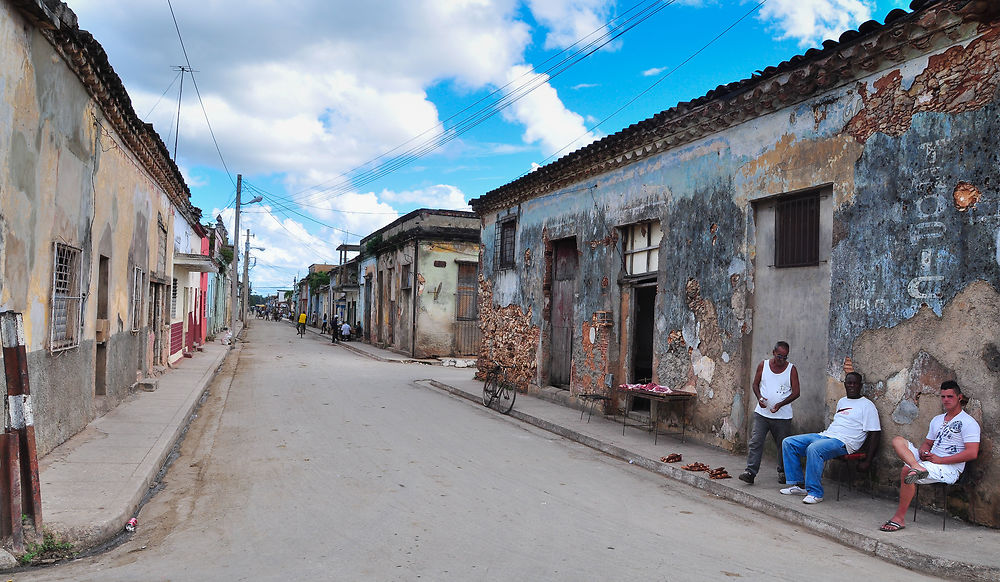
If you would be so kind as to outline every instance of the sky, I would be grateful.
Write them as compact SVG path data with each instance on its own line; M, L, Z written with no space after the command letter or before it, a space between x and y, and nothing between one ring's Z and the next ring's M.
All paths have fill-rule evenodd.
M354 243L417 207L468 210L468 201L504 185L583 146L725 84L744 79L872 19L882 22L893 8L909 9L907 0L354 0L68 0L81 25L100 42L130 95L136 113L157 130L181 170L206 224L221 216L232 236L237 174L243 175L240 251L250 228L251 283L256 294L288 289L315 263L338 263L337 245ZM245 204L259 194L261 202Z

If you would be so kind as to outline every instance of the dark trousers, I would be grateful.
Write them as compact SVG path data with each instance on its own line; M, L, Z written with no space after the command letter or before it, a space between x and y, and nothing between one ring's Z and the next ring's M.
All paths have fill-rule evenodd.
M751 437L748 447L747 470L755 476L759 471L766 435L770 432L776 443L778 452L777 457L777 472L782 475L784 471L782 452L782 441L791 434L791 419L774 419L765 417L754 411Z

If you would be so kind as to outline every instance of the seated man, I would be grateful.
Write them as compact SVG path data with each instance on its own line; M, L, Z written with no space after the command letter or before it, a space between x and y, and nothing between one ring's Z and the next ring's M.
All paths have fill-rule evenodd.
M345 321L341 327L341 336L344 341L349 341L351 338L351 326Z
M849 372L844 381L846 396L840 399L832 423L824 432L798 435L785 438L782 444L783 463L787 480L792 486L779 490L784 495L805 495L803 502L809 504L822 503L824 492L821 479L825 461L839 456L856 452L867 442L867 458L858 464L859 470L866 470L878 445L881 430L877 409L871 401L861 395L862 377L858 372ZM805 477L802 471L802 458L806 459ZM870 432L873 438L867 438Z
M897 456L905 463L900 474L901 484L897 511L879 530L887 532L894 532L905 528L905 514L915 493L916 484L943 483L951 484L956 482L964 469L967 461L975 460L978 456L981 429L976 420L962 409L965 398L956 381L946 381L940 385L940 398L944 413L932 419L924 442L919 449L902 436L894 437L892 444Z

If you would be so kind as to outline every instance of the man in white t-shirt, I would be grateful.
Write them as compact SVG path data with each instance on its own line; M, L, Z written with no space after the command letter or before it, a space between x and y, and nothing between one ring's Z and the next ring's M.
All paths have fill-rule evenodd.
M846 396L839 399L832 423L825 431L788 437L783 441L782 452L787 481L792 486L779 490L783 495L805 495L803 502L809 504L822 503L824 492L821 479L825 461L839 456L856 452L867 443L866 459L859 462L859 470L866 470L878 445L881 430L877 409L871 401L861 395L862 377L858 372L849 372L844 381ZM802 461L804 457L807 462L803 478Z
M905 527L905 515L916 489L916 484L942 483L955 484L965 467L965 463L976 459L978 455L981 432L978 422L962 409L965 398L959 385L954 381L945 381L940 388L940 398L944 413L932 419L924 442L919 449L902 436L893 437L892 445L897 455L904 463L900 476L901 481L898 507L896 512L879 530L887 532L895 532Z
M791 434L792 402L798 398L800 393L799 379L795 366L788 361L790 346L786 341L777 341L772 352L772 357L763 361L758 365L752 385L752 389L757 401L752 417L752 426L751 437L748 443L748 453L746 470L738 476L740 480L752 485L759 470L766 437L770 431L778 450L777 469L779 483L786 483L781 452L782 441Z

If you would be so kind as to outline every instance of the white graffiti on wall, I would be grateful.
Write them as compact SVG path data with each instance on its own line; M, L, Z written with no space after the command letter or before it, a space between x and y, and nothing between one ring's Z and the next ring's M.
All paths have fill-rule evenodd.
M910 280L907 285L907 292L912 298L923 301L930 299L938 299L941 295L941 283L944 279L938 259L939 244L947 232L947 226L939 219L947 208L947 202L938 190L939 168L935 165L937 149L944 140L921 143L920 148L925 156L925 166L918 174L919 179L915 185L917 192L927 192L915 205L916 220L910 234L911 242L915 245L920 245L918 275Z

